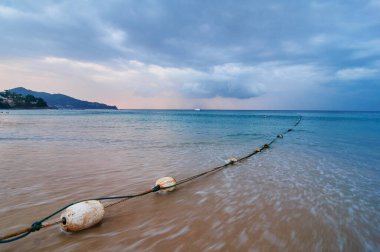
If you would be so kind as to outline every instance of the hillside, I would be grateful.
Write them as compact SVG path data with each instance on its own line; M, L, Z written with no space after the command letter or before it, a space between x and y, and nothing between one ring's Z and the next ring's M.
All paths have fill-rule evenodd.
M22 87L11 89L8 91L23 95L32 95L36 97L41 98L46 101L47 105L52 108L63 109L117 109L117 106L110 106L102 103L83 101L66 95L60 94L52 94L44 92L39 92L26 89Z
M32 95L28 94L26 95L18 94L14 92L7 90L8 91L0 92L0 109L41 109L48 108L48 106L46 102L41 98L37 98Z

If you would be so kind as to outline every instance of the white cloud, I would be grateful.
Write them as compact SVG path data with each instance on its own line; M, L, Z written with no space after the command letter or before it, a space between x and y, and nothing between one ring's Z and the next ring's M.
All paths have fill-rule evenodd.
M298 43L291 41L285 41L281 43L282 49L285 52L291 54L295 54L295 55L299 54L303 54L303 53L307 52L305 48Z
M30 13L24 12L17 9L6 6L4 6L0 5L0 19L11 19L30 18L36 18L36 16Z
M317 46L323 45L329 42L329 37L327 35L323 34L317 34L313 36L309 39L309 43L312 45Z
M40 8L36 8L32 10L31 9L25 10L14 8L6 6L0 5L0 18L10 19L17 20L22 20L32 22L37 21L46 25L50 25L53 23L65 22L66 23L73 23L73 16L68 17L67 12L68 10L62 4L52 3L45 6L40 6Z
M128 52L133 51L124 46L127 40L127 35L126 31L124 31L118 28L108 25L105 24L100 21L97 21L98 25L96 26L100 33L101 34L99 39L105 44L113 48L122 52Z
M358 68L348 68L342 69L336 72L336 77L340 80L348 81L349 80L353 80L366 79L371 78L379 74L379 71L375 69L360 67L356 67Z
M369 2L369 6L373 7L377 7L380 8L380 0L370 0Z
M354 59L360 59L368 57L372 57L378 55L380 55L380 39L374 39L372 40L364 41L348 44L350 45L348 45L344 47L353 50L352 57Z

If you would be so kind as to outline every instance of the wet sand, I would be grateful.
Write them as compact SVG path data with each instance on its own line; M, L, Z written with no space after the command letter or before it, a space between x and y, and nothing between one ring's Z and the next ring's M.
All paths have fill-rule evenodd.
M378 200L371 190L372 182L366 172L347 168L357 166L352 161L336 160L333 154L318 156L318 150L306 149L300 152L299 145L306 145L301 130L292 133L268 150L234 166L178 187L174 192L163 194L154 193L140 198L136 198L107 209L104 220L98 225L87 230L72 234L64 234L56 227L41 230L19 241L1 246L1 251L199 251L353 251L376 250L379 238L374 221L378 218L376 204ZM36 146L25 142L29 140L19 140L1 146L0 211L0 227L4 233L26 226L68 203L82 199L109 195L128 194L149 189L159 177L170 176L180 179L220 164L222 158L235 151L238 146L233 144L226 150L217 144L204 147L213 151L205 151L200 146L184 148L151 148L146 145L144 151L122 148L117 144L102 144L97 141L90 145L75 144L71 141ZM260 143L259 139L241 146L249 151ZM346 177L362 176L362 180L349 182ZM362 197L357 188L368 190L367 198ZM144 132L150 140L157 133ZM335 166L348 169L332 171ZM219 159L212 157L219 152ZM22 125L16 126L25 129Z

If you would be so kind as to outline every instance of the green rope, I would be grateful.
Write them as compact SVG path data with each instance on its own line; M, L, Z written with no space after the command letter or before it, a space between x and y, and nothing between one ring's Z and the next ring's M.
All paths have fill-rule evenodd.
M9 239L0 240L0 244L3 243L7 243L12 242L18 240L27 236L33 232L38 231L42 228L42 223L46 221L52 217L58 214L66 209L71 206L78 203L91 200L99 200L97 201L104 200L124 199L138 197L160 190L161 189L156 186L150 190L142 193L130 195L117 196L107 197L96 198L77 201L69 204L57 210L51 214L44 218L40 220L33 223L30 230L23 234Z
M4 240L0 240L0 243L9 243L15 241L16 241L27 236L34 231L31 230L27 232L18 236L8 239Z
M247 155L240 158L235 161L231 161L228 163L224 165L213 168L209 170L185 179L179 181L175 184L170 186L159 188L162 189L166 189L171 188L176 186L190 181L205 175L211 173L215 172L219 170L235 164L236 163L242 161L251 157L252 156L257 154L263 150L268 148L279 138L283 138L285 134L289 133L290 132L296 127L297 127L301 120L302 120L302 116L300 116L297 122L294 124L293 128L291 128L285 131L281 134L279 134L273 139L268 143L261 146L259 149L252 152Z
M293 128L290 128L281 134L277 135L273 140L268 143L263 145L258 149L252 152L247 155L240 158L235 161L231 161L223 165L213 168L209 170L181 180L170 186L164 187L157 185L147 191L141 193L129 195L116 196L95 198L93 199L82 200L71 203L57 210L51 214L44 218L38 221L34 222L31 226L30 230L29 230L24 233L9 239L4 239L0 240L0 244L5 243L9 243L23 238L27 236L33 232L38 231L43 227L42 224L44 222L73 205L82 202L92 200L99 200L97 201L105 200L126 199L138 197L146 195L153 192L156 192L162 189L166 189L174 187L180 185L198 178L210 173L212 173L242 161L268 148L276 141L280 138L283 138L284 135L290 132L301 122L302 116L300 116L298 121L294 124Z

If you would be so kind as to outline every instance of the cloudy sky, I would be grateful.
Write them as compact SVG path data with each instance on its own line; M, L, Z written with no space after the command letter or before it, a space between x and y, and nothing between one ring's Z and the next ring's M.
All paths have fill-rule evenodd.
M121 108L178 108L245 109L304 109L349 110L380 110L380 0L274 1L198 0L116 1L22 1L0 0L0 90L22 86L32 90L66 94L77 98L114 104Z

